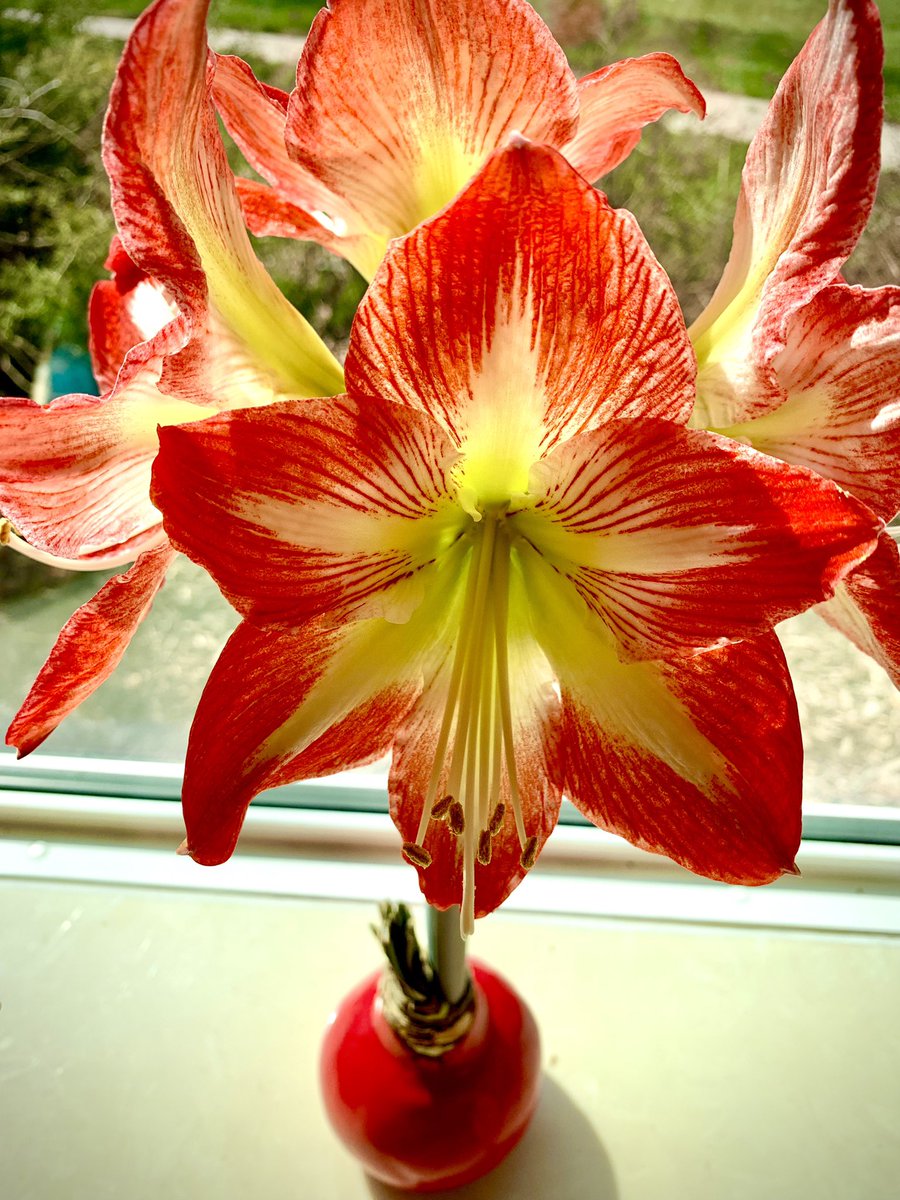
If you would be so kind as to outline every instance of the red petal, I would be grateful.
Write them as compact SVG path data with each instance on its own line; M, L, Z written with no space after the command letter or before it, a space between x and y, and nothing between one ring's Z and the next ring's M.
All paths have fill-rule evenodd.
M569 441L534 470L532 490L543 497L512 519L527 542L569 578L631 656L654 657L753 635L831 595L840 578L871 551L881 525L869 510L814 473L786 465L728 439L663 422L620 422Z
M183 372L202 366L208 299L227 328L270 373L274 387L289 394L332 394L342 388L340 368L309 326L282 296L254 254L247 236L210 96L214 62L206 49L205 18L209 0L158 0L138 20L126 46L112 91L104 135L104 162L110 177L113 207L122 241L135 264L167 288L189 318L197 343L181 363ZM168 377L176 386L177 373Z
M183 804L189 854L199 862L209 866L225 861L233 853L250 800L261 790L358 766L383 756L389 749L395 727L407 710L416 689L410 681L377 688L342 713L333 710L331 726L297 755L290 746L267 750L268 739L299 710L323 674L341 641L341 633L312 623L297 631L264 630L243 622L228 641L204 690L192 727L185 769Z
M358 395L378 395L429 412L471 456L480 440L495 441L498 428L525 469L557 441L619 415L686 420L693 401L693 360L675 295L629 214L613 211L554 150L520 142L497 154L448 210L392 247L358 310L346 364L348 389Z
M884 668L895 687L900 688L900 552L892 536L886 531L881 535L875 552L849 575L838 588L835 597L815 610L831 625L843 633L861 650L870 656Z
M789 323L785 349L774 362L775 375L785 397L781 406L757 420L725 430L732 436L745 438L763 452L812 469L856 495L887 521L900 510L900 287L869 291L840 284L822 289Z
M235 183L244 217L250 231L257 236L275 236L314 241L337 253L344 253L347 243L355 244L354 239L339 238L308 211L294 203L272 187L255 180L236 177Z
M799 725L789 673L775 636L770 636L666 663L618 664L608 654L592 663L590 672L582 665L557 662L563 693L563 723L559 772L566 794L590 820L645 849L667 855L694 872L734 884L763 884L790 870L800 842L802 751Z
M163 582L174 552L165 544L140 556L127 573L111 578L91 600L77 610L65 625L29 693L10 726L6 736L6 744L18 747L19 758L31 752L73 711L109 677L121 659L134 633L149 611L155 596Z
M602 68L579 81L579 120L575 136L561 148L565 157L586 179L593 181L612 170L628 156L639 141L644 127L672 109L685 113L692 112L701 119L705 116L706 104L696 86L686 77L677 61L669 54L655 53L635 59L626 59Z
M257 80L247 63L233 56L217 56L213 90L216 105L225 125L248 161L272 186L248 179L236 178L237 191L248 227L256 236L278 236L315 241L352 262L363 253L366 239L346 234L353 217L344 203L319 181L317 177L292 161L285 146L285 127L288 95Z
M199 862L214 864L232 854L249 800L262 789L349 768L380 757L389 749L397 727L422 689L422 679L434 676L453 642L448 632L454 617L458 620L461 588L454 560L437 578L430 598L402 624L380 619L353 621L340 626L312 621L295 630L261 629L247 623L239 627L224 650L203 694L191 733L185 775L184 803L189 852Z
M433 558L449 519L460 519L449 498L445 470L456 457L439 427L423 415L372 400L361 406L347 396L327 402L289 403L224 415L192 426L160 430L160 452L154 472L154 498L165 515L166 528L175 545L207 568L237 610L259 621L300 622L314 615L355 606L406 578Z
M548 29L524 0L445 0L440 4L397 3L392 0L359 0L322 10L312 25L298 68L297 85L289 103L286 139L291 157L343 200L350 233L368 231L379 237L382 251L388 238L403 234L447 204L512 130L538 141L560 146L573 133L577 112L575 79ZM373 244L369 276L378 263L378 246Z
M311 208L319 207L332 196L312 174L297 166L288 155L285 143L285 125L289 97L287 93L259 82L248 64L236 56L217 55L213 87L213 95L217 109L226 127L251 166L272 185L299 204L307 203Z
M45 552L65 559L94 558L102 551L105 561L119 564L133 559L138 551L159 543L162 536L159 514L149 499L151 464L157 448L156 427L163 407L176 408L180 402L166 400L147 382L133 382L109 397L65 396L45 408L25 399L0 399L0 509L23 537ZM179 404L187 415L201 412L192 405Z
M785 76L748 153L735 221L734 242L729 262L711 302L691 330L701 369L699 384L703 424L718 427L757 416L779 402L769 367L783 346L787 319L822 287L834 280L864 228L874 199L879 166L882 111L882 37L877 10L872 0L832 0L828 11Z

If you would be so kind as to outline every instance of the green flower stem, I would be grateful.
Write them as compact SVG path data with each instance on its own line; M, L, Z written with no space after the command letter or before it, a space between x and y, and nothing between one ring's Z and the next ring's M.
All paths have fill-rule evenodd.
M443 912L428 905L427 910L427 935L429 958L445 995L452 1005L461 1000L469 985L469 975L466 963L466 943L460 934L459 909L455 906Z

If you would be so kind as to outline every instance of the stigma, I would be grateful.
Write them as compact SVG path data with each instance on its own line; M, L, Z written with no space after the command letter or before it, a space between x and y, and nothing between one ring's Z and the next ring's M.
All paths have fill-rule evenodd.
M508 656L508 627L511 533L504 505L483 510L468 532L472 544L465 593L444 710L415 842L404 843L403 851L409 862L426 869L432 859L424 844L430 822L443 820L460 845L463 868L459 927L463 938L474 932L476 862L486 867L491 861L493 844L508 818L513 822L520 847L520 865L528 870L535 861L539 841L526 831L516 767Z

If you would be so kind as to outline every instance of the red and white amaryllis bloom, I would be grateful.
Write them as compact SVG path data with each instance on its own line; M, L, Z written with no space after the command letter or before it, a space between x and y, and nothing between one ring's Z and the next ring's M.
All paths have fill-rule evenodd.
M689 331L698 357L698 397L692 425L716 430L785 461L811 468L858 497L888 522L900 511L900 287L868 289L846 285L839 273L864 228L874 199L879 169L882 116L882 34L877 9L871 0L831 0L828 12L787 73L748 152L734 227L734 242L729 262L710 304ZM900 555L890 532L883 532L877 551L839 585L835 597L817 611L883 666L895 684L900 687Z
M219 113L249 162L268 182L237 180L248 223L254 232L314 239L349 260L367 278L371 278L391 238L402 235L443 208L512 132L555 147L591 182L615 168L638 143L643 127L672 108L704 117L705 101L671 56L659 53L613 63L577 81L548 28L525 0L333 0L314 20L298 65L296 89L289 95L257 81L249 67L237 57L218 57L213 86ZM194 0L183 7L205 10L206 0Z
M441 909L461 903L463 930L499 904L531 866L554 825L562 791L594 822L716 879L760 884L791 868L799 840L801 751L793 692L771 624L822 599L873 547L881 522L833 484L717 435L686 428L694 397L695 363L674 293L629 213L615 212L556 152L520 140L495 155L451 207L391 247L358 312L346 365L347 395L328 402L289 402L161 430L153 493L173 543L205 566L244 617L205 688L191 735L183 795L188 851L199 863L220 863L234 850L247 804L263 788L356 765L392 750L391 811L428 901Z

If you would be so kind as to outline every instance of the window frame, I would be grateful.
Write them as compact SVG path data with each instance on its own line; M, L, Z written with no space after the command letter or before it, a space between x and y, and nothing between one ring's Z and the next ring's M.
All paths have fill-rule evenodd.
M38 755L18 763L12 755L0 754L0 876L22 880L47 879L124 887L141 886L325 899L421 901L415 872L400 859L398 836L386 811L385 777L377 771L359 771L281 789L252 804L237 853L228 863L210 870L174 853L184 834L179 801L180 765L77 759ZM545 914L558 919L593 917L900 936L900 812L853 807L836 814L822 804L806 812L798 877L787 876L764 888L736 887L698 878L664 857L644 852L589 825L569 806L535 868L504 904L505 910Z

